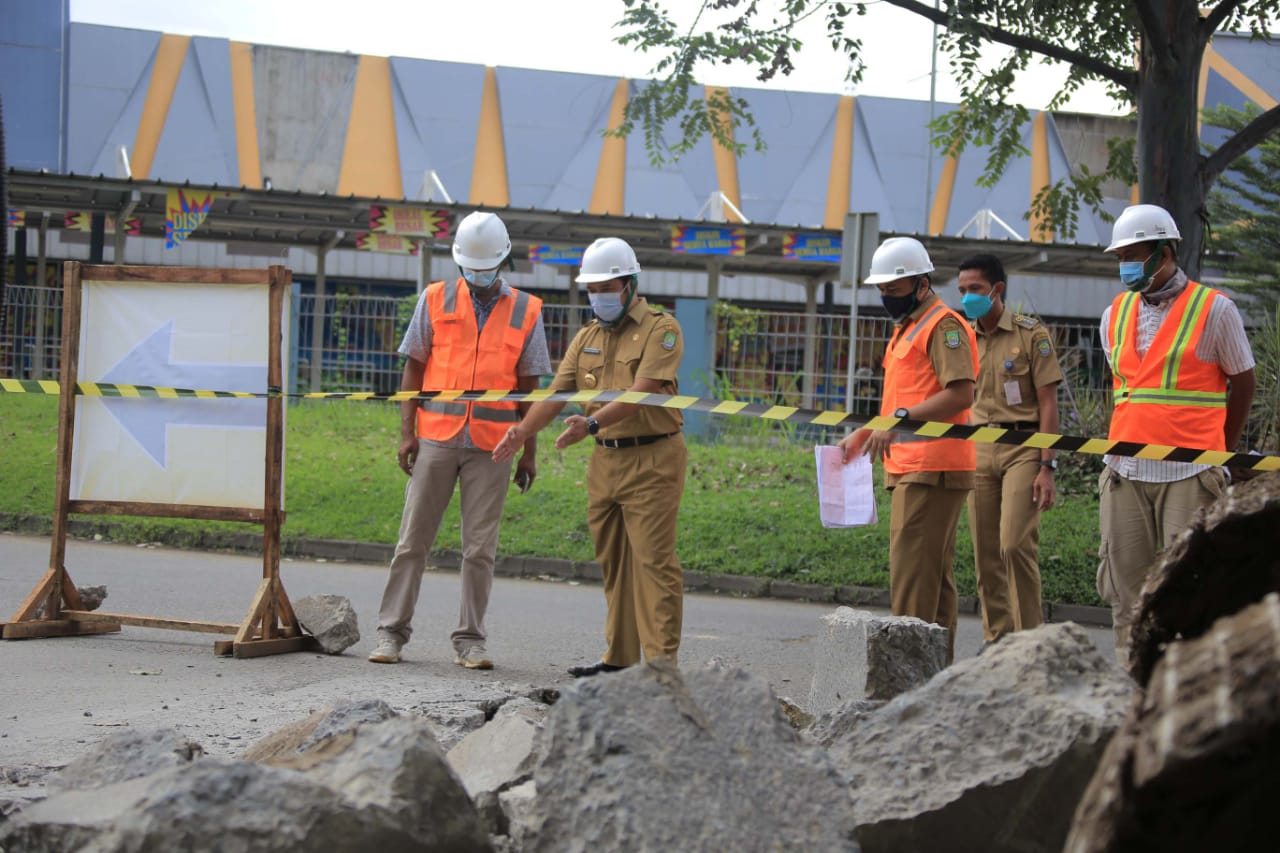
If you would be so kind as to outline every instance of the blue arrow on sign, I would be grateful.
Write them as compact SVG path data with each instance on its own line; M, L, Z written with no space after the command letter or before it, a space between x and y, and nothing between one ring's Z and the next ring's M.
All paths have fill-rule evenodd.
M102 398L103 403L114 418L162 469L166 468L167 431L170 425L224 429L266 429L266 400L208 399ZM267 365L260 364L175 361L171 359L173 324L171 319L140 343L102 376L101 381L108 383L209 390L266 392Z

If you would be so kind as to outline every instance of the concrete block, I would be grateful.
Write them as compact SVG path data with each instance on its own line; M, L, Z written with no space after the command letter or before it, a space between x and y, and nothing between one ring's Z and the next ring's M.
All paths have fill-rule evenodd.
M761 597L769 594L770 587L770 580L763 578L718 574L710 574L705 576L708 581L709 588L718 591L746 597Z
M808 706L809 712L816 715L853 700L886 700L926 682L945 667L948 638L947 629L913 617L884 616L840 606L822 619L826 627L818 641L817 655Z
M769 593L772 598L820 602L834 602L834 590L831 586L774 580L770 585Z

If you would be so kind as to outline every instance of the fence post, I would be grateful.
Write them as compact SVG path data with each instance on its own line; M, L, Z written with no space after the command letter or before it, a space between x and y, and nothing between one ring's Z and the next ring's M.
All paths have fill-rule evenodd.
M708 396L709 381L714 374L715 364L715 334L707 335L705 330L714 328L714 303L707 299L695 298L677 298L676 303L676 319L684 333L684 352L678 375L681 394L702 397ZM701 436L706 432L708 414L690 411L684 413L684 430L688 435Z

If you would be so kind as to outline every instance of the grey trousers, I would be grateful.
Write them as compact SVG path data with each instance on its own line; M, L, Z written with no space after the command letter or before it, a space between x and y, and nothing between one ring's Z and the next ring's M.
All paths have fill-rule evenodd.
M391 636L406 644L412 632L411 622L418 598L422 575L442 519L457 485L461 488L462 586L458 625L450 637L458 654L470 646L485 643L484 619L492 584L498 536L512 463L494 463L488 450L439 447L420 440L418 455L405 490L405 502L399 535L379 613L379 634Z
M1099 476L1101 548L1096 582L1099 595L1111 604L1116 658L1121 667L1128 668L1130 632L1137 615L1136 610L1142 587L1159 554L1189 527L1197 510L1225 493L1227 483L1223 469L1213 468L1181 481L1154 483L1127 480L1107 466Z

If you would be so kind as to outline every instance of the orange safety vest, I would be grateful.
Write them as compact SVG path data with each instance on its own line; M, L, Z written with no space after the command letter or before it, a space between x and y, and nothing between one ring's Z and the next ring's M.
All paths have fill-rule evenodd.
M929 358L928 343L932 331L941 320L948 316L954 317L968 335L975 379L979 368L976 335L971 327L940 300L908 329L902 330L886 349L882 365L884 369L884 384L881 408L881 416L891 416L898 408L909 408L943 390ZM976 447L972 442L956 439L940 439L928 441L895 442L883 463L887 472L898 475L920 471L976 471ZM968 424L971 410L966 409L945 421L958 424Z
M1218 363L1201 361L1195 354L1203 335L1213 300L1221 296L1217 290L1190 281L1182 293L1177 296L1143 358L1137 354L1137 336L1140 293L1120 293L1111 305L1110 326L1114 410L1110 422L1109 439L1211 450L1225 450L1227 378Z
M534 329L542 304L541 298L513 289L511 295L500 295L482 329L478 331L474 307L466 281L460 278L453 282L433 282L427 289L426 298L432 330L431 347L423 377L423 391L464 390L515 390L517 386L517 365L528 337ZM471 440L480 449L492 451L521 416L514 401L479 402L469 403L432 400L423 403L416 418L418 437L436 441L452 439L469 423Z

